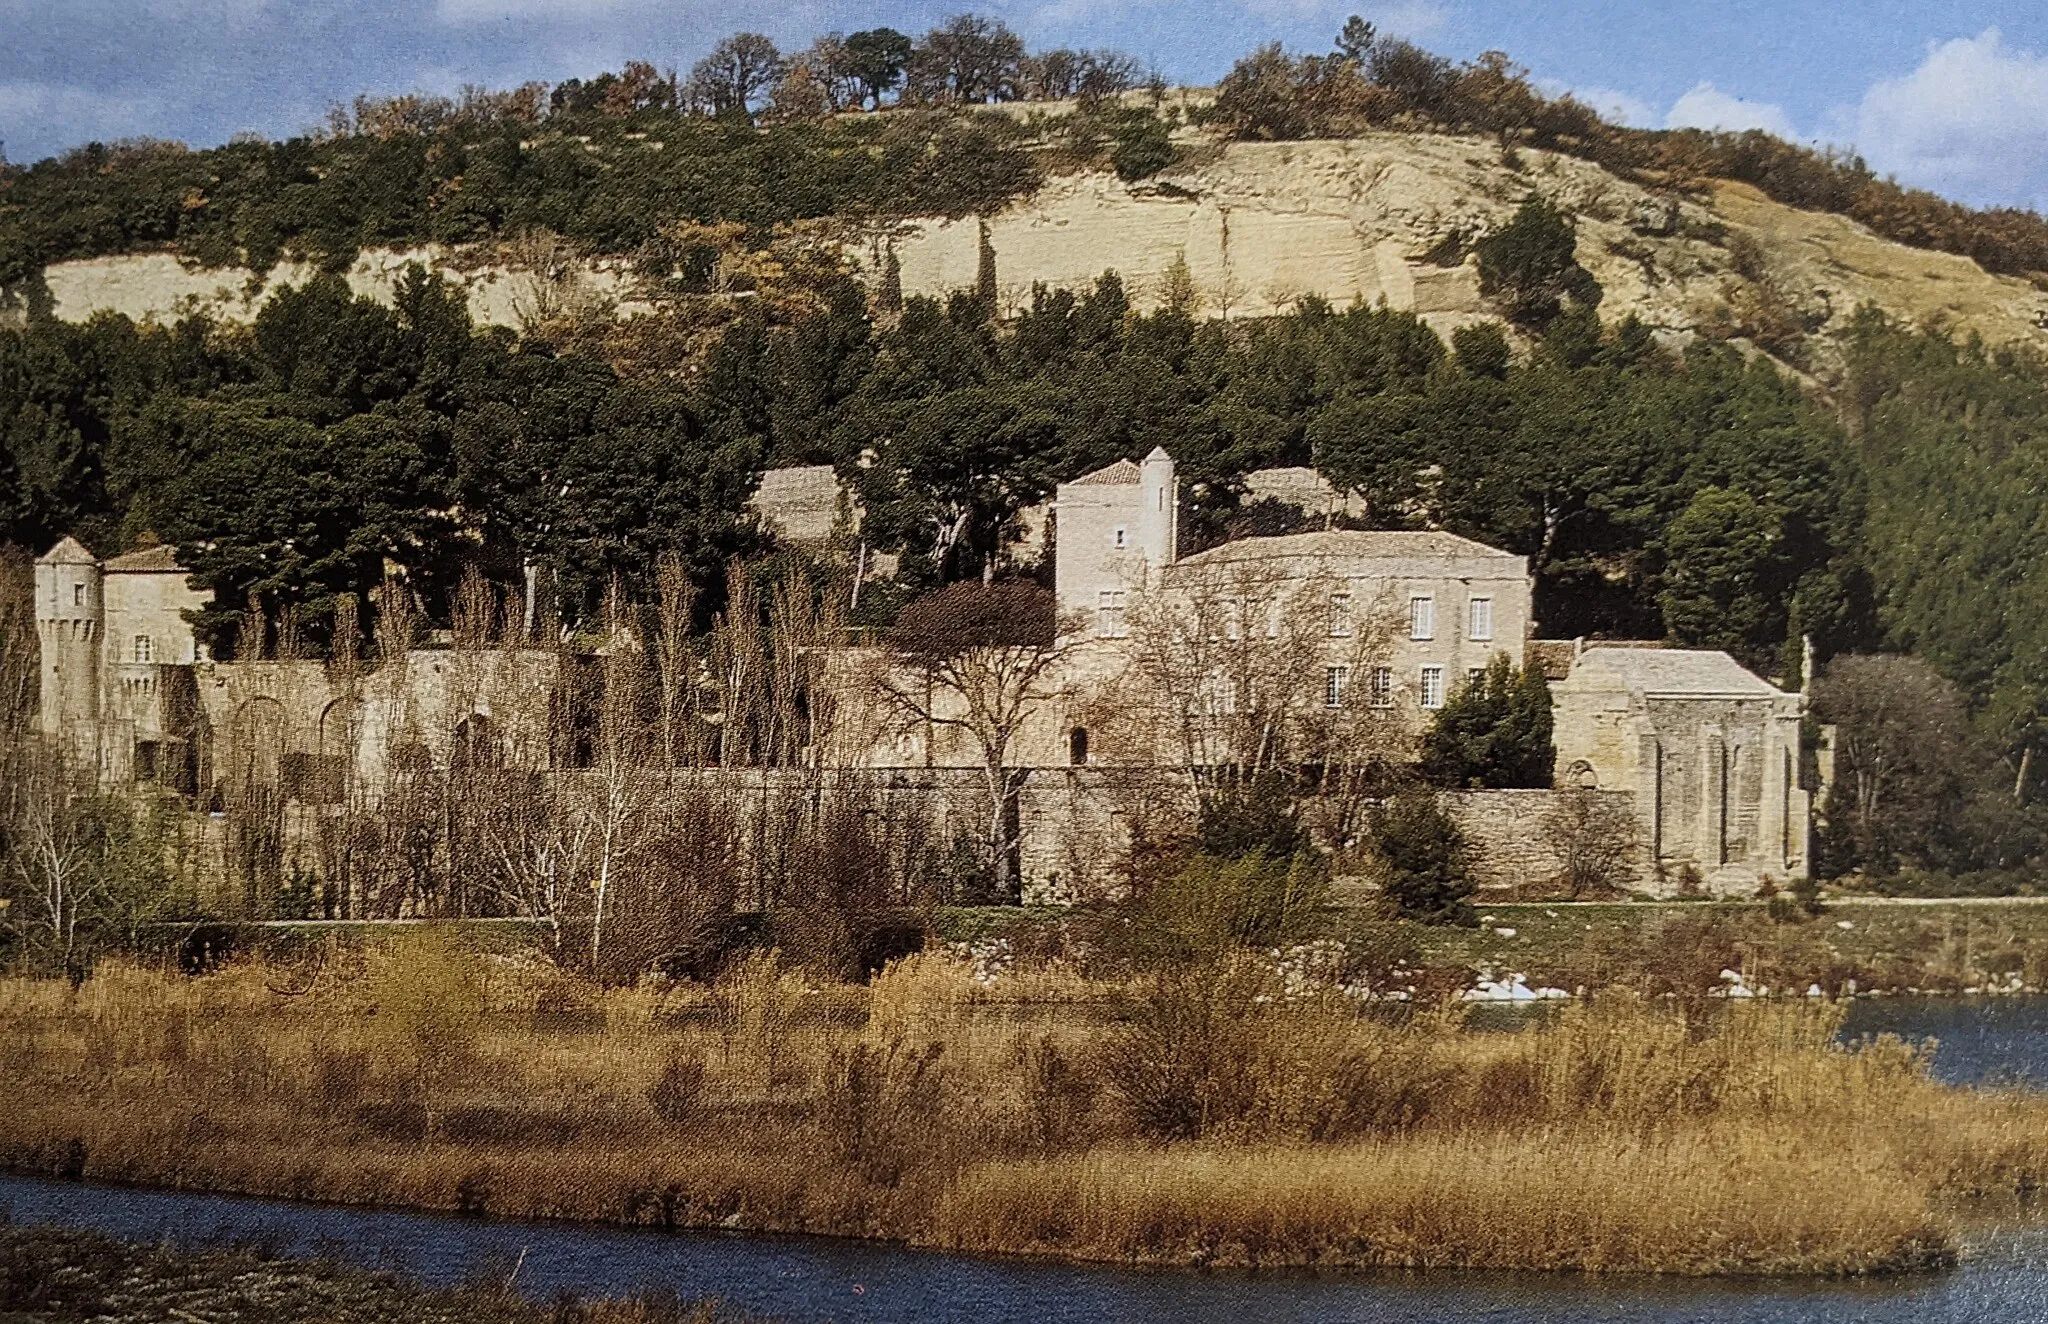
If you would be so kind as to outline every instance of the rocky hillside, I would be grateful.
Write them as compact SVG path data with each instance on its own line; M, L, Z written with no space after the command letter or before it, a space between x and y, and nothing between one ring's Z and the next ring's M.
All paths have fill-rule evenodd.
M855 264L875 280L893 243L905 294L941 294L977 284L986 248L993 251L999 297L1008 308L1022 305L1034 284L1082 286L1107 269L1122 275L1141 306L1157 301L1182 262L1204 316L1237 318L1271 314L1310 294L1344 305L1360 299L1418 312L1439 330L1492 315L1480 291L1472 242L1507 219L1525 196L1539 191L1578 216L1578 258L1604 288L1603 317L1634 315L1667 333L1748 339L1786 360L1826 376L1834 358L1824 336L1869 302L1908 322L1979 334L1988 342L2048 344L2048 293L2019 277L1992 275L1967 258L1886 241L1846 217L1788 208L1746 185L1724 182L1682 199L1653 191L1581 158L1527 149L1508 155L1487 139L1389 132L1338 141L1220 143L1182 131L1182 163L1134 184L1106 172L1055 174L1028 196L992 215L905 221L889 239L871 230L847 242ZM661 299L639 287L625 259L541 263L508 248L365 250L348 273L357 291L385 298L406 262L421 261L465 285L479 321L516 327L550 305L576 299L624 318L656 311ZM77 322L105 310L162 320L199 307L229 318L248 318L279 285L307 280L313 268L284 262L265 276L198 266L162 252L53 263L34 299L16 296L15 317L42 299L57 318Z

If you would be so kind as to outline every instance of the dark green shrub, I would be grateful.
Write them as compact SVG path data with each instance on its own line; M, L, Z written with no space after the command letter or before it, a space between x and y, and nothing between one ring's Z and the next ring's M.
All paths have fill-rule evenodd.
M1477 887L1469 872L1469 848L1461 831L1429 791L1414 789L1403 792L1381 806L1373 817L1372 838L1386 869L1385 893L1402 916L1431 924L1472 924L1475 918L1469 899Z

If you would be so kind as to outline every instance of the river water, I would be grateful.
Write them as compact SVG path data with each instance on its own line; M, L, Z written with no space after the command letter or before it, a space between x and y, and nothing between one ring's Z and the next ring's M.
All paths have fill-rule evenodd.
M567 1289L586 1295L624 1295L655 1286L689 1297L716 1296L751 1313L792 1321L891 1324L1052 1324L1056 1321L1213 1322L1224 1324L1336 1321L1376 1324L1471 1321L1565 1324L1975 1324L1981 1321L2048 1321L2048 1227L2002 1233L1971 1246L1961 1267L1945 1273L1874 1282L1609 1278L1523 1273L1256 1275L1067 1266L985 1259L830 1239L663 1232L575 1225L469 1221L437 1215L361 1210L171 1192L112 1189L0 1176L0 1203L17 1220L84 1225L137 1241L261 1235L296 1253L321 1253L405 1270L431 1282L452 1282L493 1266L501 1276L516 1262L520 1287L543 1299ZM1887 1032L1940 1039L1934 1070L1950 1080L2048 1080L2048 998L1980 1000L1890 999L1856 1004L1844 1033L1850 1037Z

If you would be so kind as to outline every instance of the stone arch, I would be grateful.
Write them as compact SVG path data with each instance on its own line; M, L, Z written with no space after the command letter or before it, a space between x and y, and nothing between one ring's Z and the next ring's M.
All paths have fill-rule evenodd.
M1566 770L1565 787L1589 790L1599 790L1598 774L1588 760L1580 759L1574 761Z

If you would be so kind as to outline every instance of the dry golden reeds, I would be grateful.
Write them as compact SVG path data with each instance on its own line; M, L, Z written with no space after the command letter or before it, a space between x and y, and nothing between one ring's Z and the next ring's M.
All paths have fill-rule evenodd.
M1821 1004L1728 1005L1709 1017L1618 994L1571 1005L1521 1033L1476 1033L1452 1007L1396 1019L1328 992L1289 990L1251 964L1154 974L1128 988L1087 983L1065 969L1038 975L1049 996L1019 1001L977 979L971 962L935 953L895 964L871 988L816 982L765 955L735 964L718 983L601 987L524 959L483 957L430 929L371 953L335 953L285 969L246 963L194 980L109 962L88 982L0 980L0 1164L94 1178L511 1215L826 1232L970 1249L1155 1263L1544 1267L1695 1273L1883 1272L1935 1264L1952 1254L1951 1198L2031 1189L2048 1180L2048 1101L2024 1092L1952 1089L1929 1078L1924 1053L1897 1041L1841 1046L1838 1009Z

